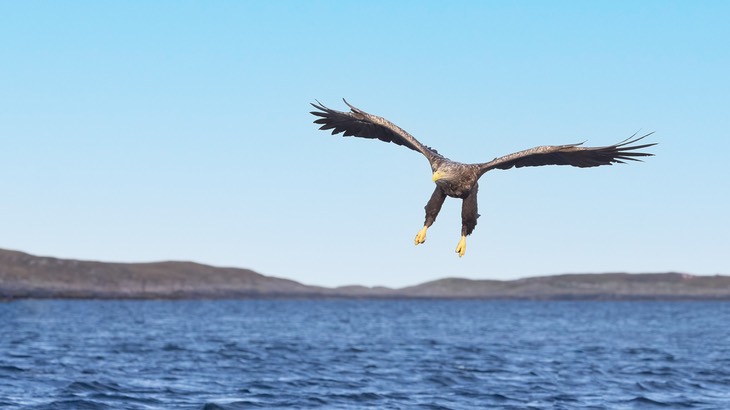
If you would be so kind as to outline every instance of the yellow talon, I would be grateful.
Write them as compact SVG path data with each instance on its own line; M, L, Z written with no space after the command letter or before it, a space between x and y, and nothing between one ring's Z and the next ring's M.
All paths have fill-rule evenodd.
M462 257L464 255L466 248L466 236L462 236L456 248L456 252L458 253L459 257Z
M421 244L425 242L426 238L426 236L427 226L424 226L417 234L415 238L415 245Z

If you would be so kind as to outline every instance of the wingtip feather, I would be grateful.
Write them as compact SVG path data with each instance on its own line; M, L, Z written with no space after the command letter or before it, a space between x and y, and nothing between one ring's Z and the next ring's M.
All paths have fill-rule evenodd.
M358 113L362 113L362 111L356 107L352 105L344 98L343 97L343 102L350 108L352 112Z

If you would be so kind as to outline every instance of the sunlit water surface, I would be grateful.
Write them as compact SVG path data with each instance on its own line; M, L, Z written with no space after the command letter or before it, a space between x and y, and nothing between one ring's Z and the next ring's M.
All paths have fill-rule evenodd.
M0 303L0 409L247 409L251 408L504 409L561 409L730 408L730 307L729 303L430 301L316 300L173 301L26 301Z

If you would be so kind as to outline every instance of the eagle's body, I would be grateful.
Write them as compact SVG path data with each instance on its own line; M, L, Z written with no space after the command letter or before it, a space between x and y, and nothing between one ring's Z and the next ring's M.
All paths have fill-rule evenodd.
M621 163L627 160L638 161L636 157L651 156L652 154L636 151L656 144L631 145L650 134L634 139L630 138L619 143L604 147L581 147L582 143L556 146L539 146L494 159L486 163L472 164L465 164L450 160L433 149L422 144L411 135L386 119L369 114L345 102L350 108L351 112L343 112L330 109L320 104L312 104L318 111L311 112L314 116L322 117L313 122L323 125L319 129L326 130L332 129L332 133L379 140L405 146L424 155L428 160L433 171L432 179L437 185L425 208L426 214L424 226L417 234L415 240L416 245L425 242L426 231L434 222L447 196L462 199L462 222L461 239L455 251L462 257L466 247L466 236L470 235L476 226L478 216L477 203L478 181L483 174L494 169L509 169L513 167L552 165L569 165L579 167L591 167Z
M467 197L476 184L479 178L479 169L477 164L465 164L457 162L444 158L443 160L435 162L432 166L432 170L435 174L437 171L444 176L449 175L458 176L458 178L439 178L434 181L439 189L443 190L446 195L450 197L463 199Z

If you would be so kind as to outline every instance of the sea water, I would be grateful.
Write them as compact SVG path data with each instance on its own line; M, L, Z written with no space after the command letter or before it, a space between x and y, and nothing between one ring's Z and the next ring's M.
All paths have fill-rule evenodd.
M398 300L238 300L216 301L91 301L23 300L0 304L0 409L247 409L251 408L394 409L631 409L664 408L730 409L730 302L557 302Z

